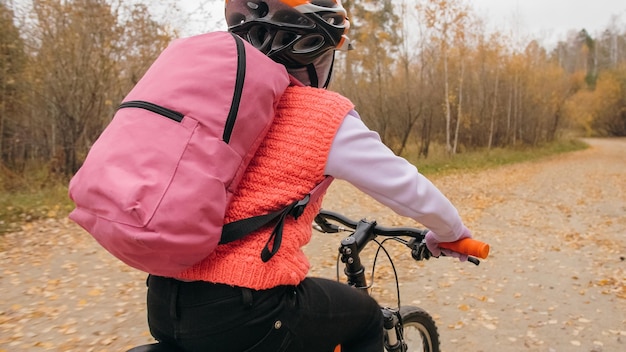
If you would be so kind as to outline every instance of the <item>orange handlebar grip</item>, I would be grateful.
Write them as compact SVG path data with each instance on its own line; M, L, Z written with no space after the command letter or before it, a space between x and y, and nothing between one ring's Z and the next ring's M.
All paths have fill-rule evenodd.
M454 251L460 253L465 254L483 259L487 258L490 250L489 244L476 240L469 238L465 238L455 242L444 242L439 244L440 247Z

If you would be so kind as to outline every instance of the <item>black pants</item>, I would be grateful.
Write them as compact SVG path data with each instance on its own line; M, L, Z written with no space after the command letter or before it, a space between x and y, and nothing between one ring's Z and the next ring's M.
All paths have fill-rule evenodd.
M383 351L382 315L377 302L366 294L344 284L324 279L308 278L297 286L283 286L260 291L203 282L186 282L155 276L148 276L148 321L152 335L158 340L186 351L238 351L264 351L331 352L337 344L342 344L342 351L375 352Z

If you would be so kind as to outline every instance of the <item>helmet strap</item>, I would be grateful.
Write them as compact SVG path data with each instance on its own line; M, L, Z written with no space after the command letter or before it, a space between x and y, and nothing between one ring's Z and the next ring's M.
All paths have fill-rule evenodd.
M323 86L324 89L326 89L330 83L333 71L335 59L335 57L334 52L331 60L330 67L328 72L326 81Z
M315 61L305 66L294 68L287 68L288 72L304 84L308 86L319 88L327 88L330 82L332 72L334 64L334 52L331 52L319 58Z
M319 87L318 77L317 75L317 71L314 65L313 64L309 64L306 68L308 73L310 85L313 87Z

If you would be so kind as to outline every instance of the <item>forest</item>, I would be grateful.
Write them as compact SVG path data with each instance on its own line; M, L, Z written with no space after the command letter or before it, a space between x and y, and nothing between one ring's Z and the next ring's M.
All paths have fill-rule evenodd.
M435 147L450 155L467 151L539 145L570 136L626 136L626 24L617 16L599 33L592 33L583 28L573 28L568 35L549 47L538 38L488 30L487 20L478 16L466 0L343 0L351 21L350 37L354 39L356 50L338 54L331 88L352 99L365 123L378 132L385 143L398 154L426 159ZM35 170L67 179L79 168L90 147L111 119L122 99L171 40L187 34L176 23L185 23L185 15L174 1L58 0L0 1L0 189L11 189L11 179ZM194 15L207 17L201 31L224 30L219 14L211 13L200 5Z

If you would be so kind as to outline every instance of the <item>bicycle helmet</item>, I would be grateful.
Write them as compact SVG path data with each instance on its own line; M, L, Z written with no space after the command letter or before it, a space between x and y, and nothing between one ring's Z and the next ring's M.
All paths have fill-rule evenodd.
M225 0L225 16L229 31L239 35L276 62L283 64L288 68L298 68L310 65L318 58L330 50L348 50L350 46L350 41L346 34L349 28L349 22L346 16L346 11L341 4L340 0Z

